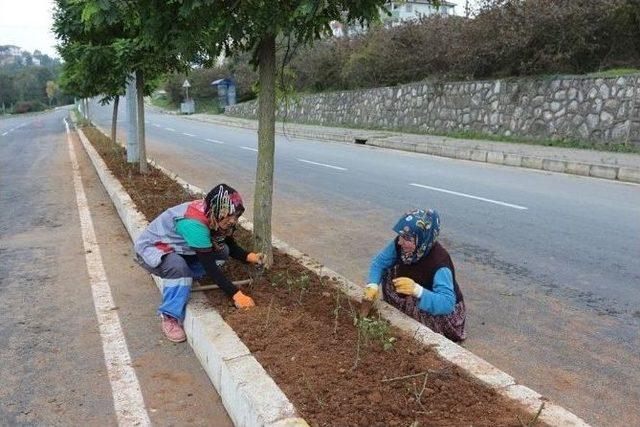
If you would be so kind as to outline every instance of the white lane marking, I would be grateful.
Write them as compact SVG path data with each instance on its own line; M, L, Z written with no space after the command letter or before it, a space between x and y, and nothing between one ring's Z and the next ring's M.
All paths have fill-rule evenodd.
M8 134L8 133L12 131L10 130L1 134L3 135L1 136L4 136Z
M166 127L165 130L173 132L176 131L172 128L170 128Z
M155 127L159 127L157 128L161 127L161 126L155 123L150 124Z
M219 140L211 139L207 138L204 140L211 142L220 144L224 144L224 142Z
M195 137L195 135L188 133L183 133L185 132L181 133L186 136Z
M414 183L410 183L411 186L423 188L445 193L469 198L496 204L520 210L527 210L528 208L526 207L508 203L494 200L481 197L475 196L469 194L457 192L440 188L423 185Z
M298 158L297 160L301 162L325 167L338 170L346 171L347 169L342 167L336 166L320 163L315 162L303 159Z
M85 257L103 349L106 367L112 390L114 406L119 425L151 426L150 421L135 371L131 365L131 359L113 300L102 261L99 246L97 242L89 208L81 178L68 124L65 120L69 150L73 173L73 179L76 196L85 253Z
M247 150L253 151L256 152L259 150L251 147L241 146L240 148Z

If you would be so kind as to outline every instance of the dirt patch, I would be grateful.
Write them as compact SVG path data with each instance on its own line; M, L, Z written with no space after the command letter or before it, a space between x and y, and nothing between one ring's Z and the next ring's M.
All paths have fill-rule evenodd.
M355 323L358 305L331 286L332 278L317 276L283 253L275 251L273 269L260 273L240 263L230 262L225 266L227 275L234 280L252 277L255 282L245 290L256 299L257 307L247 311L237 311L220 291L207 292L207 297L289 398L304 418L313 426L339 425L384 426L439 426L443 425L520 426L531 418L518 404L498 395L441 358L430 348L421 345L374 314L371 318ZM192 198L182 187L153 167L149 176L140 176L137 167L125 164L125 151L93 128L84 128L84 132L149 221L167 208ZM238 230L236 237L246 248L251 248L251 235L244 230Z

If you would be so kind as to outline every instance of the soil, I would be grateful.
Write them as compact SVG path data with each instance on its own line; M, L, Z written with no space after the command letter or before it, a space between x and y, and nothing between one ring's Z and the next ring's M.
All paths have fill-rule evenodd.
M297 408L301 416L313 426L442 426L463 425L486 426L521 426L533 419L515 402L498 395L438 356L433 349L423 346L372 313L367 321L360 320L360 328L355 326L359 305L331 286L332 278L317 276L288 256L275 250L274 265L270 270L262 272L235 261L228 262L224 269L229 278L235 280L253 277L253 283L244 290L255 299L257 306L249 310L237 311L226 296L217 290L207 292L207 297ZM119 179L143 214L150 220L169 207L193 199L183 188L152 166L148 175L139 175L137 166L125 164L125 150L95 129L87 127L83 129L114 174ZM252 247L250 233L240 229L235 233L239 243L248 249Z

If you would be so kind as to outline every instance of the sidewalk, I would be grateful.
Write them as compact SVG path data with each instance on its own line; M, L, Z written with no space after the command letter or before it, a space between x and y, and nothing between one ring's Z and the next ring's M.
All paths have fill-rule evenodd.
M395 132L322 126L276 122L276 133L292 137L324 140L348 143L358 143L385 148L416 152L452 158L513 166L629 182L640 183L640 154L622 153L527 144L456 138ZM258 124L257 120L240 118L223 115L195 114L183 116L188 119L226 126L257 130ZM166 110L147 104L152 111L169 114L177 114L177 112Z

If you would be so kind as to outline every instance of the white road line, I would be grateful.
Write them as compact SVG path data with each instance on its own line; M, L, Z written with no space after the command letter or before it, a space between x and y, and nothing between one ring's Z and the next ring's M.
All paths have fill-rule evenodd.
M195 137L195 135L188 133L183 133L185 132L181 133L186 136Z
M165 130L173 132L176 131L174 129L170 128L166 127L168 128L165 128Z
M7 131L7 132L2 133L2 136L8 135L7 134L11 131Z
M247 150L253 151L256 152L259 150L251 147L241 146L240 148Z
M131 365L131 359L113 300L102 261L99 246L97 242L88 204L82 182L68 124L65 119L68 144L73 173L73 179L76 196L85 253L85 257L102 343L106 366L112 390L114 406L119 425L151 426L150 421L135 371Z
M410 183L411 186L423 188L445 193L469 198L509 207L520 210L527 210L528 208L526 207L494 200L462 193L444 189L440 188L423 185L414 183Z
M207 138L204 140L211 142L220 144L224 144L224 142L219 140L211 139Z
M150 124L155 127L159 127L158 128L162 126L159 125L154 123Z
M298 158L297 160L301 162L325 167L333 169L345 171L349 169L347 169L342 167L336 166L320 163L315 162L303 159Z

